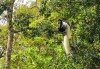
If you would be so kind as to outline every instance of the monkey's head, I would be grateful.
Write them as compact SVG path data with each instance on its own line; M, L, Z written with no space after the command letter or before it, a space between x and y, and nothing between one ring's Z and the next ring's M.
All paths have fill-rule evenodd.
M63 33L65 32L66 28L64 25L63 20L59 19L58 22L58 26L59 24L58 29L59 31Z
M58 24L62 24L62 20L60 18L58 21Z

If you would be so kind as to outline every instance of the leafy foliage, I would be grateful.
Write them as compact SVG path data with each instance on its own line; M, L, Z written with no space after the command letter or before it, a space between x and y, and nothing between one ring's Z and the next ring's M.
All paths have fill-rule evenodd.
M35 2L30 5L32 6L28 7L24 5L23 5L19 8L15 10L13 16L13 20L14 30L19 30L24 29L24 30L18 33L15 33L13 45L13 49L11 61L11 68L14 69L58 69L99 69L100 67L100 7L100 1L98 0L90 0L92 1L86 0L41 0L37 3L39 6L40 7L35 6L36 4ZM58 32L57 28L57 21L58 19L62 19L66 21L68 21L71 26L71 36L70 45L73 46L75 45L76 50L77 50L73 56L69 56L65 54L64 50L62 45L63 35ZM4 45L4 49L6 45L6 41L7 40L3 41L3 37L8 34L4 30L1 35L0 33L0 36L4 36L0 39L0 45ZM2 59L2 62L4 62L4 59Z

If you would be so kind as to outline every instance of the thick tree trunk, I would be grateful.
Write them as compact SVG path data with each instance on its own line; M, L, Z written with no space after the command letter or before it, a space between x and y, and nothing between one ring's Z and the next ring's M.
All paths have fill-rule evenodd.
M7 9L8 15L7 19L8 25L8 41L7 45L6 58L6 69L10 69L10 64L11 54L13 41L13 27L12 20L13 8L14 0L10 0L9 3L10 4L8 8Z

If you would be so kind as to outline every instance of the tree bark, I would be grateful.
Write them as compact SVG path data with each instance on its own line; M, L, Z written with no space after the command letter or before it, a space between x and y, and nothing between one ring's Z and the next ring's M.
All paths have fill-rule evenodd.
M14 36L13 32L13 28L12 19L13 9L14 1L16 0L9 0L9 5L7 9L8 14L7 18L8 26L8 40L6 54L6 69L10 69L10 64L11 54L13 41L13 34Z

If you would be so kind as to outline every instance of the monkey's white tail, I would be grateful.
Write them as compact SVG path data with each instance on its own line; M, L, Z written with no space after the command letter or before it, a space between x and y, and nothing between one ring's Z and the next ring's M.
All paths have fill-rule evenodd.
M63 43L66 54L71 54L71 48L69 42L71 36L70 33L70 26L66 23L67 28L66 31L66 35L64 37L64 42Z
M65 35L64 38L64 42L63 43L66 54L71 54L71 49L69 43L69 39L68 35Z

